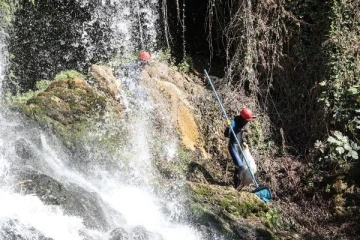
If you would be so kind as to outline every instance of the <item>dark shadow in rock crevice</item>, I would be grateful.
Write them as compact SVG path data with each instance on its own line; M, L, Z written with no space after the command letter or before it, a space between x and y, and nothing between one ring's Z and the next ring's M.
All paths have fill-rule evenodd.
M214 178L210 172L202 165L193 161L188 165L187 178L188 179L191 181L197 182L199 173L201 174L201 178L203 178L210 184L218 185L223 186L228 186L229 184L223 181L220 181Z

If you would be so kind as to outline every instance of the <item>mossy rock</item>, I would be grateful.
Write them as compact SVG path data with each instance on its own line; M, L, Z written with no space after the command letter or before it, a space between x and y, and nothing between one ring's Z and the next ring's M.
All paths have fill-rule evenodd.
M100 95L82 78L74 78L72 79L63 79L52 82L46 90L31 98L30 98L22 108L26 115L40 123L43 126L50 127L62 137L67 138L71 134L76 134L84 129L86 124L90 119L105 113L106 101L105 97Z
M273 233L262 222L261 217L265 215L271 208L256 196L255 194L247 192L239 192L232 188L215 185L202 184L190 182L188 182L187 187L191 200L188 202L191 213L191 218L198 227L204 229L205 234L210 234L215 230L224 234L227 239L258 239L259 236L262 239L273 239Z
M81 78L75 78L71 79L65 79L52 82L49 87L45 91L30 99L26 103L30 109L34 109L38 108L38 113L42 113L48 117L64 125L68 126L92 116L99 114L103 114L106 106L105 97L101 96L95 92L95 90L89 86L85 80Z
M14 105L16 109L23 113L32 120L44 129L50 130L57 135L70 150L74 152L79 152L79 158L88 161L89 156L85 156L81 148L92 145L104 152L104 154L98 154L98 152L92 154L87 151L88 155L102 155L108 157L119 147L126 137L125 128L121 122L123 108L121 102L108 93L106 86L108 82L110 87L114 88L116 79L112 76L109 68L105 68L106 70L102 71L102 66L96 66L96 71L95 82L92 86L81 74L61 74L65 76L53 81L47 88L28 99L25 104L21 103ZM102 84L100 89L96 83L98 78L102 78ZM91 134L92 132L98 134Z

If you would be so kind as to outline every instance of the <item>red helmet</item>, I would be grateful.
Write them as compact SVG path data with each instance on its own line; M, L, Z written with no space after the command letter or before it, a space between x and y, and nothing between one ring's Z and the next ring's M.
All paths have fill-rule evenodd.
M145 61L149 61L151 58L151 57L150 53L145 51L141 51L139 55L139 60Z
M252 120L253 116L251 110L245 107L241 109L240 114L244 119L249 121Z

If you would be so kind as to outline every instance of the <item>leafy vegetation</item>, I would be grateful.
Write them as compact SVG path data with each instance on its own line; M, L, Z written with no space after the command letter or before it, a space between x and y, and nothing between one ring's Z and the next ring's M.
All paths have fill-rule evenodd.
M318 141L316 145L321 151L321 155L318 159L334 162L342 170L348 170L352 163L358 159L360 124L360 103L359 99L360 93L360 65L358 44L360 40L360 20L359 16L360 10L353 7L359 4L359 1L349 0L332 1L331 14L329 18L331 22L329 33L329 38L324 44L324 50L328 59L327 65L328 77L321 82L322 91L319 98L319 102L323 103L328 117L328 123L329 127L333 132L327 139L325 143Z
M335 169L340 169L343 171L348 171L352 165L353 161L359 159L358 152L360 148L356 143L352 141L346 136L344 136L340 131L335 131L333 136L329 136L326 142L318 141L315 143L315 147L319 149L321 153L318 159L323 167L326 166L331 166L331 170L335 171Z
M178 67L179 71L186 73L190 72L189 71L193 66L193 62L191 57L190 56L186 56L182 61L182 62L178 64Z

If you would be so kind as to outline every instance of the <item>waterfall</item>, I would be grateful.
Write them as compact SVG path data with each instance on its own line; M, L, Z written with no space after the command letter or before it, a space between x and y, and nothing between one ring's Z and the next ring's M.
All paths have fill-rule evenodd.
M109 42L105 43L116 49L116 53L123 58L126 57L130 57L137 51L141 49L154 50L156 46L157 35L156 28L156 22L158 18L157 13L159 5L158 0L142 0L138 1L126 0L112 0L108 1L102 0L94 11L91 21L85 23L83 27L82 42L83 45L87 46L87 56L90 60L95 50L89 32L92 28L94 23L106 21L110 22L110 28L112 32L112 37ZM87 7L92 2L88 0L77 0L81 5L83 7Z
M120 159L110 171L100 163L94 163L78 168L72 164L72 156L55 136L27 122L15 113L1 109L0 118L0 239L47 240L104 240L128 239L171 240L195 240L202 239L201 234L191 226L187 224L182 216L185 212L182 206L183 198L177 193L165 188L165 194L161 194L154 183L158 177L152 162L153 125L150 117L158 103L153 102L138 76L141 66L126 65L118 69L117 79L125 89L121 89L123 102L127 102L125 116L129 129L131 141L125 150L128 157L129 166L124 167L123 163L124 159ZM89 27L94 21L100 21L111 9L112 29L112 37L107 44L119 49L119 53L126 55L131 54L143 48L154 50L156 43L157 0L134 1L130 0L97 1L97 6L90 21L86 23ZM60 204L52 204L55 198L40 199L34 194L24 194L23 189L24 184L32 184L27 178L19 180L18 176L35 176L39 179L44 179L48 187L59 187L67 189L55 201L73 202L80 205L67 205L66 209ZM0 88L4 79L7 63L7 56L4 38L0 38ZM167 155L170 161L176 151L177 136L169 134ZM81 45L86 46L88 55L92 55L94 47L84 26ZM76 0L85 7L92 2L85 0ZM174 189L181 188L181 182ZM131 73L124 75L125 70Z
M2 91L2 85L5 73L6 64L7 60L6 47L6 40L7 34L3 28L2 30L1 23L0 21L0 94Z

